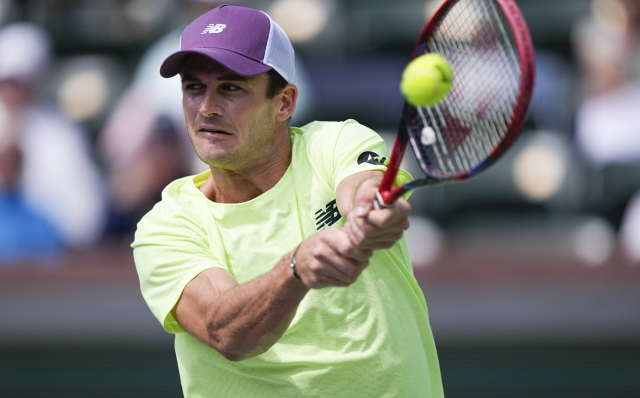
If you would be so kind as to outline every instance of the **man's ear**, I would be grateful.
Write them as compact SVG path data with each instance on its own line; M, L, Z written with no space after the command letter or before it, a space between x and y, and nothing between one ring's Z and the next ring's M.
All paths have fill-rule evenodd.
M292 84L287 84L284 88L281 93L277 94L276 98L279 100L278 103L279 108L277 108L276 116L277 120L283 122L289 120L292 116L295 110L298 95L298 91L296 86Z

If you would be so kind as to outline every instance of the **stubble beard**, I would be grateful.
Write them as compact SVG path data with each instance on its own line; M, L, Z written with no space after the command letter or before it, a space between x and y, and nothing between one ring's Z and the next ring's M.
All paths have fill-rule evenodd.
M211 168L222 170L226 170L242 174L252 171L259 168L268 162L273 157L274 151L273 145L275 144L273 129L269 130L257 123L249 128L253 131L259 130L259 132L243 138L252 141L240 146L233 146L227 149L215 148L210 152L195 143L197 139L195 134L189 134L189 138L199 159ZM205 146L214 146L217 144L209 143Z

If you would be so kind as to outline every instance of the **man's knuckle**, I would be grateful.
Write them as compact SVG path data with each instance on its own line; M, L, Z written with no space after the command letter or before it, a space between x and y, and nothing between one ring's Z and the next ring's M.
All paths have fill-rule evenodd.
M315 247L314 247L311 252L313 258L318 259L324 259L327 255L327 249L326 245L319 245Z
M322 268L322 264L319 262L312 262L309 264L309 268L314 274L314 278L315 276L315 274L321 270Z

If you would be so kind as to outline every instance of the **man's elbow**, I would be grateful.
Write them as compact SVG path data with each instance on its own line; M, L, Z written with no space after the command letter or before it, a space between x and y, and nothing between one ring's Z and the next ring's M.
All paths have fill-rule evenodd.
M212 327L208 327L207 334L206 344L216 350L226 359L232 362L237 362L259 355L265 351L258 345L252 348L250 343L244 340L238 340L238 339Z
M235 352L225 351L218 349L217 350L223 357L229 361L234 362L238 362L248 358L247 357L239 353Z
M205 344L214 349L221 355L226 359L233 362L237 362L247 358L245 354L236 349L231 345L224 341L214 336L209 335L208 338L203 341Z
M232 340L229 336L226 336L218 331L208 327L206 339L203 342L218 352L226 359L233 362L237 362L246 358L245 353L238 349L240 345Z
M226 359L232 362L237 362L254 357L261 354L266 351L261 349L260 347L256 347L252 350L249 351L245 349L239 349L236 347L227 346L220 344L215 345L217 346L211 346L215 349Z

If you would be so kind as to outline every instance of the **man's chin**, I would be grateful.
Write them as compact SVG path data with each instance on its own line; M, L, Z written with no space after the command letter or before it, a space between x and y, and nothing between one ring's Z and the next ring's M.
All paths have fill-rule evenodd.
M228 168L233 165L233 158L226 153L218 154L206 153L208 154L198 154L199 159L204 163L210 167L219 168Z

